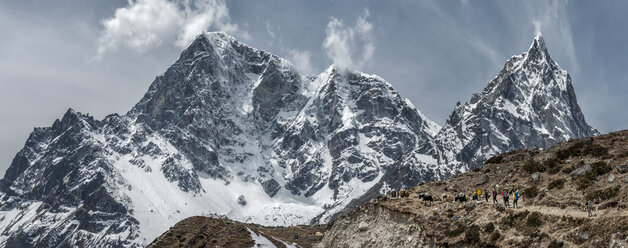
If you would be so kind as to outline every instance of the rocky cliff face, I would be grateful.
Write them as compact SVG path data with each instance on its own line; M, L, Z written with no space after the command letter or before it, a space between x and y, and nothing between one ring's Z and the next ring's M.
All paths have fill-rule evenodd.
M327 222L347 207L352 208L386 190L410 187L427 180L443 179L478 166L491 154L525 146L545 146L560 140L594 134L595 130L586 125L577 105L569 77L552 61L539 37L527 53L512 58L497 78L468 104L457 108L444 129L429 120L380 77L333 66L317 76L301 76L288 61L266 52L247 46L222 33L208 33L199 36L164 74L156 78L143 98L125 115L109 115L101 120L70 110L50 127L35 129L0 182L0 244L13 247L28 246L143 246L178 221L193 215L217 216L267 225L285 225Z

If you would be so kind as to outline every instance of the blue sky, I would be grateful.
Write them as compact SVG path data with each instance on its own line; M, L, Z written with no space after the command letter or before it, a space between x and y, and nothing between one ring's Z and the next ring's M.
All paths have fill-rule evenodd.
M522 53L528 48L536 32L541 31L553 58L571 75L579 103L588 122L603 133L628 128L628 104L628 33L624 30L628 22L628 1L534 1L359 1L355 1L201 0L180 1L158 0L124 1L99 0L17 1L0 0L0 116L0 170L2 175L35 126L49 126L70 107L101 118L111 113L125 113L139 100L155 77L164 72L194 35L202 30L227 32L251 46L268 51L290 60L303 72L317 73L334 63L381 76L392 84L404 97L409 98L426 116L442 125L457 101L465 102L475 93L480 91L498 72L509 57Z

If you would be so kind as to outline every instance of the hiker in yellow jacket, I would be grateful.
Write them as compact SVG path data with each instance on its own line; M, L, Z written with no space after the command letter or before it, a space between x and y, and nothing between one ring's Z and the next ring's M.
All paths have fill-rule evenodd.
M513 193L513 206L514 208L518 208L518 201L519 195L518 190L515 190Z

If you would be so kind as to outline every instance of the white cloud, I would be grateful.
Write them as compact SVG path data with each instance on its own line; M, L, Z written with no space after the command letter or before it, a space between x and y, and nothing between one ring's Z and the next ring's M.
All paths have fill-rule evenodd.
M476 34L471 34L467 33L464 37L466 37L466 40L471 47L479 54L483 56L489 60L492 65L500 66L505 62L506 57L499 53L497 49L492 45L488 44L486 38Z
M238 26L231 23L227 6L223 0L183 0L179 1L163 0L129 0L128 6L116 9L114 16L103 21L104 28L100 37L97 51L99 57L109 51L117 50L121 47L128 48L139 52L143 52L164 45L173 45L179 47L186 47L200 32L208 30L213 31L217 30L234 34L238 32ZM241 35L247 37L246 32Z
M366 8L363 15L359 17L353 27L346 26L339 20L333 17L331 19L327 25L326 30L326 37L323 43L323 47L328 57L338 66L348 68L354 68L359 69L371 61L375 48L373 41L373 25L365 19L369 17L369 12Z
M541 33L541 28L542 24L539 20L535 18L532 22L533 22L534 27L535 31L534 30L535 34L536 35Z
M230 23L229 11L225 3L219 0L198 0L191 3L187 1L185 3L185 18L183 22L183 33L179 35L177 40L176 45L180 47L185 47L199 34L203 31L207 30L212 26L218 30L230 33L234 33L238 31L238 26Z
M267 33L274 39L276 38L276 35L273 30L273 27L271 26L269 21L266 21L265 25Z
M301 51L293 49L288 52L289 56L289 60L293 63L295 67L300 73L304 73L309 74L315 73L315 68L312 66L311 61L311 55L309 51Z
M570 70L573 73L579 73L580 69L575 49L571 27L568 16L567 9L568 2L565 0L554 0L550 2L546 2L538 8L543 10L539 15L532 19L532 23L535 29L535 34L541 33L541 31L545 30L549 33L560 39L571 67Z

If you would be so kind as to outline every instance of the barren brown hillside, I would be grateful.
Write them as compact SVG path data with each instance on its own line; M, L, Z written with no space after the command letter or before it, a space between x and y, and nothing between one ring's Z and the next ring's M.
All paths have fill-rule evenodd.
M324 231L324 226L304 226L282 227L265 227L253 224L248 224L225 219L196 216L181 221L165 233L152 242L148 247L255 247L256 243L252 237L252 231L257 236L261 236L277 247L286 247L291 246L310 247L322 238L315 233Z
M595 137L574 140L556 145L544 151L539 149L527 149L512 151L490 159L482 168L442 181L429 182L410 189L408 198L397 198L382 196L332 223L318 247L470 247L625 247L628 242L628 130ZM518 191L520 196L518 209L512 208L512 196L509 200L511 207L504 207L501 190ZM483 196L478 201L470 199L477 189L491 191L496 188L499 193L496 204L492 204L492 195L487 203ZM589 218L584 205L588 199L593 203L593 216ZM468 201L462 203L452 201L460 194L466 195ZM422 200L419 196L427 193L434 198L433 202Z

